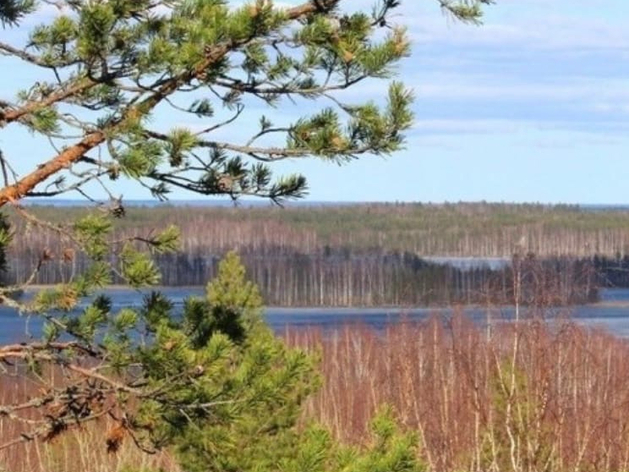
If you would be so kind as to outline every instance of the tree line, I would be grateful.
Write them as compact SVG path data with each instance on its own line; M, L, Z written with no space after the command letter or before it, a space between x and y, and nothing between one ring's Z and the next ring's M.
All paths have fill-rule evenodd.
M250 277L259 286L267 304L278 306L443 306L455 304L514 304L517 292L523 304L551 306L585 303L597 300L599 278L590 259L559 257L539 259L532 255L515 259L499 268L480 263L470 268L428 261L410 252L391 252L375 249L368 251L326 247L307 253L280 246L249 246L241 248L240 255ZM47 253L48 259L42 263L40 249L26 248L19 258L13 261L5 275L5 283L12 285L28 276L32 266L40 266L35 278L35 283L47 285L62 283L87 269L91 261L81 253L68 258L60 247ZM155 259L162 275L160 283L167 286L200 286L215 276L222 254L195 251L156 255ZM114 284L123 282L116 273L111 273ZM113 267L120 265L113 254L110 261ZM516 288L517 279L522 286Z
M144 234L174 223L182 231L181 248L184 252L222 252L243 247L282 246L309 253L325 246L367 249L375 247L390 251L410 252L422 256L491 257L509 257L516 251L530 252L544 257L561 255L581 257L629 255L629 212L624 209L595 210L571 205L501 204L478 203L434 204L409 203L368 204L273 207L269 206L239 207L186 206L160 205L154 207L129 205L125 207L125 216L116 223L116 231L120 236ZM56 224L65 224L85 215L90 210L79 207L58 207L48 205L28 207L32 213ZM12 223L20 234L14 250L19 254L24 247L45 247L53 236L37 231L19 218L12 217Z
M223 254L234 248L240 253L251 277L260 287L267 303L279 306L325 306L434 305L495 303L508 304L514 301L513 261L501 268L476 266L469 270L430 262L423 257L433 255L476 256L505 256L535 254L526 258L537 288L520 291L526 303L561 304L582 303L597 299L597 286L629 286L629 259L622 250L629 233L622 225L629 216L622 211L591 211L572 206L485 204L437 204L376 204L278 208L268 207L233 208L217 207L183 207L174 212L172 206L128 207L123 218L116 219L110 237L114 241L144 238L171 224L184 229L179 252L153 255L162 273L161 284L171 286L200 286L215 275L218 262ZM9 213L11 229L17 236L8 251L8 270L4 276L5 283L18 285L33 276L32 282L45 285L64 283L88 269L90 260L55 231L35 230L27 221ZM80 207L33 206L28 209L37 217L45 215L57 228L90 214L88 209ZM115 266L121 253L113 250L108 259ZM125 282L113 271L112 283ZM535 237L521 236L515 243L516 235L533 233ZM582 254L586 249L594 254Z

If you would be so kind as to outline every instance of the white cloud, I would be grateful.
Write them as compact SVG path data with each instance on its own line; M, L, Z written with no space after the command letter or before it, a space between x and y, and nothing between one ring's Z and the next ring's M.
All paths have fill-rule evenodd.
M403 1L398 21L408 27L415 44L443 44L451 47L509 49L546 51L551 50L561 50L575 53L583 49L629 49L629 34L623 19L629 15L629 3L624 0L521 0L515 1L501 0L486 9L485 19L481 27L466 25L450 20L439 12L436 1L432 0L422 1Z
M510 82L496 75L474 74L475 75L433 74L422 77L418 76L406 81L414 87L419 98L430 98L460 100L507 100L528 101L533 100L570 101L581 100L586 101L629 100L629 88L626 80L615 78L604 79L581 77L570 77L563 80L547 81L532 81Z
M629 98L628 100L619 102L617 101L612 101L595 103L592 108L592 111L600 113L617 113L625 115L629 115Z
M453 46L506 48L517 47L524 49L550 50L617 49L629 48L629 36L625 28L597 19L578 20L568 17L545 17L533 22L501 23L488 23L481 27L473 27L458 25L447 25L438 18L423 19L409 22L410 32L415 43L441 43Z
M569 131L582 137L587 136L590 144L608 142L611 135L622 136L626 135L629 130L629 123L614 121L601 121L595 122L580 120L545 119L515 119L507 118L479 119L472 117L468 118L432 119L417 119L412 129L414 135L430 136L447 135L481 135L485 134L504 135L516 135L529 134L533 132L539 132L551 135L558 131Z

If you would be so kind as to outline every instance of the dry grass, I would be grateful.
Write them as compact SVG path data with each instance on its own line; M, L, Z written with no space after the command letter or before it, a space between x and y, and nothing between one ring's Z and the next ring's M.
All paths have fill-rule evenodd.
M175 462L165 454L155 455L149 455L140 451L130 442L125 442L117 453L108 453L105 444L105 436L111 426L111 422L107 421L97 424L93 424L70 432L48 443L35 442L25 446L17 447L0 455L0 470L14 472L119 472L128 471L139 472L145 470L157 471L161 468L170 472L178 471ZM9 430L4 424L0 430L0 436Z
M290 344L321 351L324 388L306 404L306 417L319 419L344 440L359 443L363 440L366 425L376 407L383 402L393 404L404 424L420 431L422 451L433 472L527 471L616 472L629 469L629 343L600 331L586 329L567 321L551 324L534 321L498 324L489 332L460 315L447 322L436 319L421 323L401 322L378 332L364 326L352 325L332 333L323 333L313 329L288 332L285 337ZM29 443L0 453L0 468L17 472L119 472L131 466L133 471L160 467L169 472L177 472L176 465L167 454L149 456L139 451L127 440L116 454L106 452L105 436L113 424L104 421L71 432L48 443ZM33 385L5 376L0 381L0 404L15 403L26 398ZM0 438L16 434L16 422L0 417Z
M15 472L120 472L130 470L134 472L163 469L170 472L179 472L174 461L167 453L149 455L142 452L127 438L121 442L119 450L115 453L108 452L106 440L118 425L112 419L107 418L95 422L89 423L60 435L49 441L26 441L7 449L0 451L0 471ZM15 375L1 375L0 380L0 405L11 405L20 404L38 394L38 381ZM19 415L26 421L20 421L4 416L0 416L0 443L3 444L15 438L19 438L21 433L30 430L28 423L29 413Z
M389 327L382 334L365 327L349 326L327 338L312 330L289 333L290 344L323 350L324 389L307 405L307 415L322 420L343 440L360 442L364 436L365 426L376 407L384 402L395 406L404 424L419 431L423 442L422 450L433 471L595 471L599 472L629 470L629 344L604 332L586 329L569 322L548 323L531 321L518 324L500 324L490 333L460 315L445 323L436 319L423 323L400 323Z

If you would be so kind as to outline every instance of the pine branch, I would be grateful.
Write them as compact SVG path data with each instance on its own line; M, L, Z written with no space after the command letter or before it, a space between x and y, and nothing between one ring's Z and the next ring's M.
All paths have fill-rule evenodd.
M61 61L56 61L52 63L26 51L25 50L16 48L9 44L4 42L0 42L0 54L2 54L16 57L30 64L44 68L52 69L56 69L78 64L80 61L76 59Z
M223 43L206 51L206 57L192 70L184 72L172 78L162 80L158 89L136 107L128 107L121 117L101 129L89 134L82 140L51 159L11 186L0 189L0 208L8 202L19 200L29 193L40 183L63 169L80 160L87 152L105 142L107 135L115 131L118 126L134 115L140 110L144 115L154 108L164 99L176 91L183 85L188 84L195 79L204 76L206 70L222 59L232 50L245 44L253 38L249 38L245 40ZM41 102L34 103L17 111L0 113L0 124L14 120L37 108L51 104L76 94L78 91L88 89L93 84L81 81L76 85L77 89L73 94L69 89L50 96ZM286 14L288 19L295 20L303 16L319 11L320 5L309 2L302 5L289 9ZM319 2L325 6L337 3L331 0Z
M19 120L27 115L51 106L57 103L75 96L84 92L95 85L95 82L87 78L83 78L68 84L64 84L40 100L30 101L24 105L15 109L11 108L3 108L0 112L0 129L4 127L8 124Z

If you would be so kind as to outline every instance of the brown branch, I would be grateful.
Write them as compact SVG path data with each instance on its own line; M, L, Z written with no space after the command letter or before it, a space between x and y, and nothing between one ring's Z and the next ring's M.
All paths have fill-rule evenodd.
M248 93L258 96L264 99L264 96L283 95L300 95L304 96L311 95L322 95L328 92L344 90L368 78L368 75L361 75L343 82L309 88L300 88L299 86L288 84L283 84L275 86L269 86L261 87L257 84L246 82L242 82L225 76L225 80L216 80L216 85L239 92Z
M254 154L261 154L270 156L267 160L274 160L273 155L278 159L282 157L286 158L293 157L305 157L313 152L307 149L291 149L276 147L260 147L237 145L225 142L202 140L196 142L197 146L242 153L251 155ZM147 131L146 135L152 138L164 141L168 141L169 137L165 134L153 131Z
M81 93L95 85L97 83L87 77L79 80L71 85L61 88L51 93L41 100L37 101L30 101L20 108L14 109L8 109L0 110L0 129L10 123L18 120L29 114L47 107L73 96Z
M4 205L8 202L19 200L26 195L37 185L53 175L77 161L87 152L105 141L105 133L101 130L88 135L80 142L68 148L14 184L0 190L0 207Z
M198 64L193 70L184 72L173 78L165 80L158 90L137 105L127 108L122 117L100 130L90 133L78 143L68 148L14 184L0 190L0 208L7 203L21 199L34 189L38 184L83 158L87 152L103 143L106 139L107 134L113 131L128 118L139 112L146 113L156 107L161 101L174 92L181 86L203 76L208 68L223 58L233 49L249 42L252 38L239 41L230 41L209 49L205 59ZM0 126L16 119L32 111L56 102L88 88L94 83L90 79L84 79L71 87L50 95L46 99L14 111L0 112ZM338 0L322 0L315 2L309 2L287 10L287 17L290 21L318 11L324 8L332 8Z
M150 396L150 395L135 388L131 387L99 373L94 368L88 369L72 364L64 366L69 370L78 374L84 377L93 379L109 385L118 392L123 392L131 394L139 398Z
M0 355L7 352L16 351L24 351L53 350L61 350L76 349L85 350L85 347L75 342L62 342L64 343L55 342L51 343L33 343L25 344L21 343L17 344L7 345L0 347Z
M293 149L282 147L262 147L247 145L239 145L226 142L213 141L209 140L197 140L196 145L200 147L208 148L218 150L224 150L248 155L259 161L270 162L287 159L307 157L313 155L314 151L307 148L297 148ZM369 146L363 146L359 147L340 150L330 149L331 154L334 150L340 156L352 157L367 153L373 149ZM147 131L146 135L152 138L164 141L168 141L169 137L165 134L153 131ZM281 132L291 131L289 129L282 129Z
M18 437L3 444L0 444L0 451L7 449L22 443L33 441L51 434L54 426L51 424L46 424L46 425L27 433L23 433ZM66 427L70 426L74 426L98 419L110 413L113 409L111 407L83 418L75 418L59 419Z
M0 52L4 52L7 55L11 55L30 63L38 66L53 69L59 67L66 67L74 64L78 62L78 59L61 61L54 63L50 63L43 60L39 57L21 49L16 48L9 44L0 41Z

